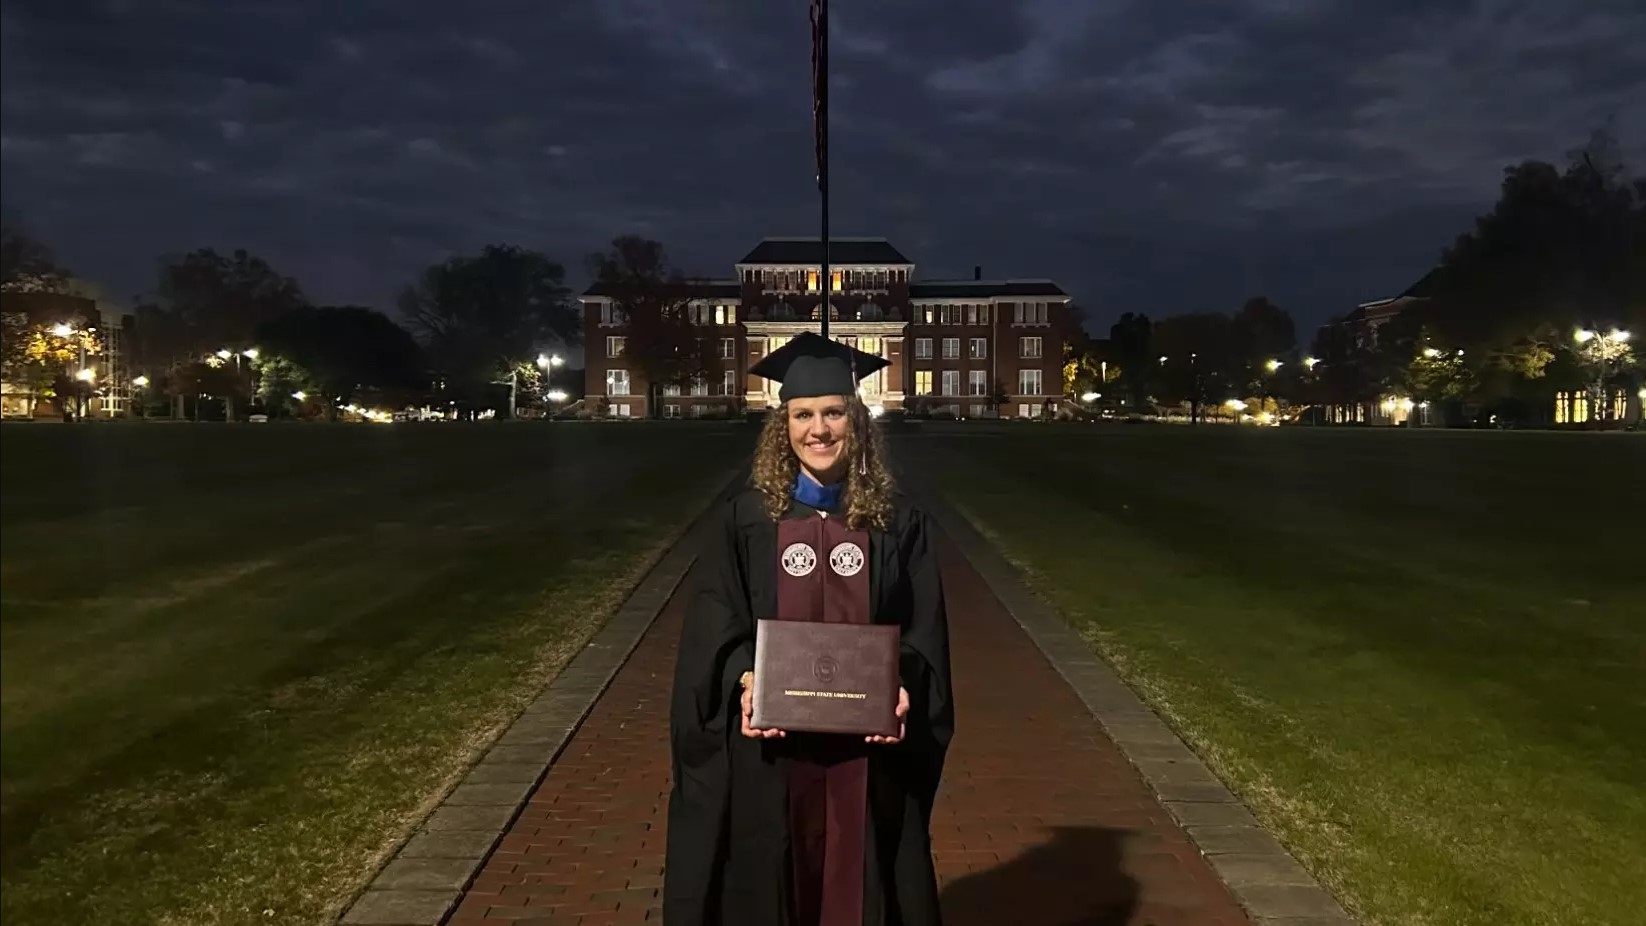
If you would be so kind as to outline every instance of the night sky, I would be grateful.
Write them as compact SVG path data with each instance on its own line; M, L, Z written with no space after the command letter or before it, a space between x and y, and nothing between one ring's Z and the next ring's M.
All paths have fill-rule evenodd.
M662 239L684 269L721 276L762 236L818 233L811 139L809 33L806 0L524 0L459 2L323 0L5 0L0 78L4 209L120 302L151 284L157 254L203 246L250 248L299 280L315 300L392 306L394 293L426 264L494 240L538 248L565 263L581 286L583 257L625 231ZM1269 295L1307 324L1406 287L1494 200L1503 166L1526 157L1559 161L1610 116L1635 169L1646 167L1646 3L1242 0L835 0L831 7L833 233L888 237L916 263L919 276L1053 277L1087 308L1100 332L1120 311L1230 310L1255 293Z

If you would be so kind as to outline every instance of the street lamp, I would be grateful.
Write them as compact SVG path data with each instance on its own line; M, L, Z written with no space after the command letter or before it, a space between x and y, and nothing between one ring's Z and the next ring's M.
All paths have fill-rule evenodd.
M1581 345L1587 345L1591 342L1595 342L1593 346L1584 349L1593 355L1598 374L1594 385L1593 410L1592 419L1598 422L1605 420L1605 414L1608 403L1606 393L1606 380L1613 359L1627 351L1625 345L1632 336L1631 332L1614 327L1604 334L1592 329L1579 329L1574 332L1574 339Z

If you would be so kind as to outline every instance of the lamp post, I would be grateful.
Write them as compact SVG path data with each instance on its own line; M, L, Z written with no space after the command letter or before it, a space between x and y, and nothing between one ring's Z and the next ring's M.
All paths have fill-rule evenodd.
M544 371L544 386L552 386L553 370L563 364L564 360L557 354L539 354L536 360L537 366ZM545 398L552 398L553 393L559 390L550 390L545 393ZM561 393L562 399L565 393Z
M1579 345L1589 345L1592 341L1594 346L1584 348L1594 355L1597 371L1593 391L1593 404L1592 419L1598 423L1605 422L1607 405L1606 382L1612 360L1627 350L1625 346L1632 336L1630 331L1614 328L1604 333L1591 329L1578 329L1573 336Z

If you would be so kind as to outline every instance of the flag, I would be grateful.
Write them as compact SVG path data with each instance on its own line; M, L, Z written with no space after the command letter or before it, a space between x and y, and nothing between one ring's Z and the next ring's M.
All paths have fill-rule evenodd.
M822 191L827 168L827 101L826 0L811 0L810 11L812 42L814 141L818 186Z

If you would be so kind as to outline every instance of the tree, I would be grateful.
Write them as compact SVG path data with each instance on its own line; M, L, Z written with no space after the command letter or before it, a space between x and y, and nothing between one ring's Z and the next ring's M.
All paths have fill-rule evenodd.
M541 253L509 245L492 244L475 255L458 255L428 268L400 295L399 308L422 336L433 359L458 387L472 395L498 380L510 384L512 417L516 385L522 375L530 374L536 356L552 343L573 345L581 342L580 318L565 284L565 267Z
M647 384L647 406L653 417L661 413L660 390L665 385L685 385L694 377L710 375L717 362L690 311L708 295L700 280L689 278L670 265L661 243L633 235L615 237L608 252L591 254L586 263L598 292L609 297L626 323L624 355L631 369L638 371Z
M67 292L71 274L61 266L50 248L10 222L5 222L0 228L0 289L10 292Z
M255 333L258 325L309 303L295 280L276 271L266 262L242 249L225 256L208 247L184 254L161 258L155 290L137 306L129 343L135 367L188 384L204 382L216 387L215 391L183 385L167 389L174 399L174 417L182 417L183 396L204 392L225 397L228 420L233 420L233 399L249 397L249 384L235 384L234 378L245 374L244 358L238 358L219 373L213 362L219 350L242 351L255 346Z
M1153 349L1153 325L1146 315L1126 312L1111 326L1110 335L1111 348L1119 365L1119 381L1135 405L1142 406L1147 402L1150 382L1154 375L1158 352Z
M1497 204L1443 252L1441 263L1419 286L1430 304L1422 313L1440 341L1466 349L1472 363L1493 366L1527 379L1540 379L1559 355L1582 350L1572 334L1579 329L1639 328L1646 323L1646 180L1630 180L1610 131L1602 129L1573 154L1564 172L1549 163L1529 161L1506 168Z
M17 313L9 313L6 325L7 341L15 340L16 347L7 347L6 381L26 388L30 393L52 397L61 412L73 411L77 417L83 417L87 400L96 392L96 382L82 374L87 358L99 355L104 347L95 334L83 327L75 327L65 333L57 325L31 324Z
M1244 388L1246 373L1235 342L1233 321L1226 314L1209 312L1177 315L1162 319L1153 329L1153 345L1166 360L1156 359L1161 397L1172 402L1189 402L1192 420L1198 421L1207 402L1221 402Z
M426 365L422 348L407 330L376 310L354 306L304 307L265 322L254 332L260 353L257 361L263 399L285 406L294 391L313 395L314 400L335 413L338 401L353 402L359 392L367 390L391 397L393 404L404 405L426 385Z

